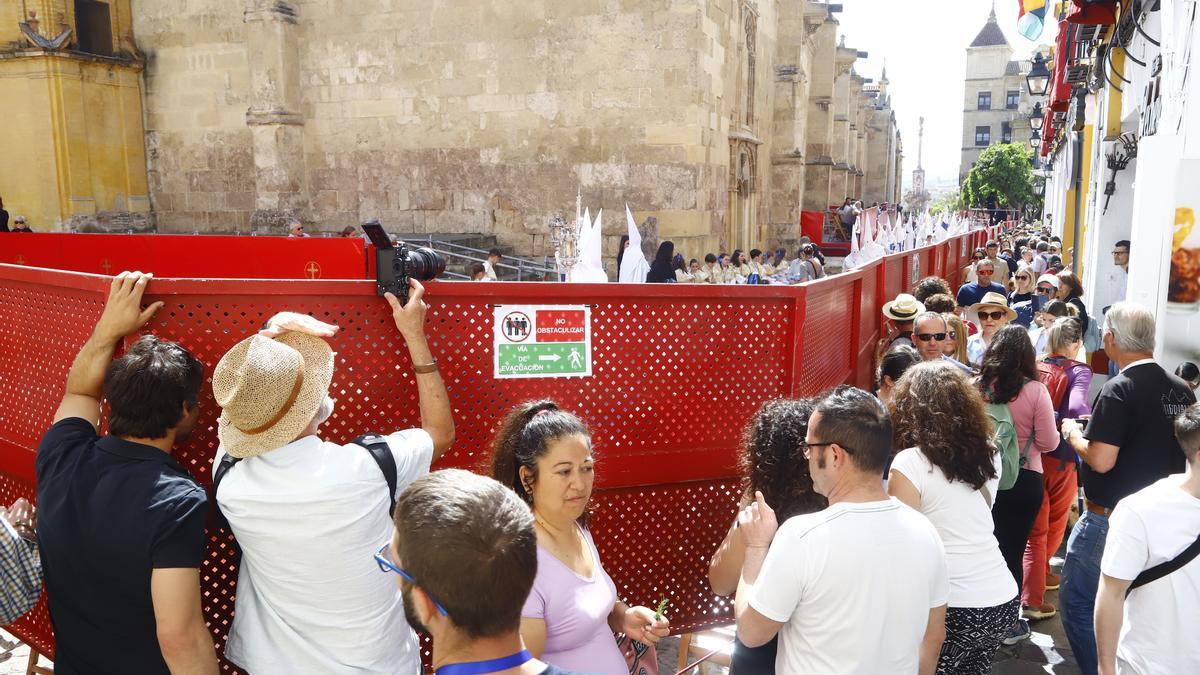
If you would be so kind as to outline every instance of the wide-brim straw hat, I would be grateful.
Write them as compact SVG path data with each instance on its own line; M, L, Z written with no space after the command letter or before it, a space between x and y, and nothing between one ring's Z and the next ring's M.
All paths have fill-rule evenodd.
M925 311L924 305L917 301L915 297L909 294L899 294L895 299L884 304L881 312L888 318L897 321L905 322L914 320L917 316Z
M1009 307L1007 299L1002 294L994 292L989 292L984 295L981 301L970 306L967 311L969 316L974 318L977 325L982 326L982 321L978 315L980 310L986 308L997 308L1005 311L1007 317L1010 322L1016 319L1018 315L1016 311Z
M286 332L275 338L256 335L237 343L221 358L213 372L213 391L215 400L222 409L218 422L218 438L227 453L236 458L254 457L282 447L296 439L316 415L331 383L334 367L334 353L324 339L298 332Z

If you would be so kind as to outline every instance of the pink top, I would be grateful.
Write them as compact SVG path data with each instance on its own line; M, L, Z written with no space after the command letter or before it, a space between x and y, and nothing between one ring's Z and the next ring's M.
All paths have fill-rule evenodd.
M1048 391L1044 384L1035 380L1026 383L1016 398L1008 404L1016 432L1018 449L1024 448L1033 434L1033 442L1028 451L1028 464L1024 467L1039 473L1043 472L1041 454L1057 449L1060 438L1053 407Z
M605 675L627 675L628 668L607 621L618 599L615 585L603 568L589 531L582 530L594 562L594 570L590 579L582 577L541 546L537 546L538 568L532 590L524 605L522 617L544 620L546 626L546 641L541 660L567 670Z

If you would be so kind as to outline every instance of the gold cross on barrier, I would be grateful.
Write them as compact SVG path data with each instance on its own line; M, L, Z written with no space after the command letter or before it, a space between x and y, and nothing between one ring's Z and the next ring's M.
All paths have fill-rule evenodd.
M103 270L106 275L109 275L112 265L108 259L103 259L103 260L100 266Z
M309 261L304 269L307 277L311 279L316 279L320 277L321 269L319 265L314 261Z

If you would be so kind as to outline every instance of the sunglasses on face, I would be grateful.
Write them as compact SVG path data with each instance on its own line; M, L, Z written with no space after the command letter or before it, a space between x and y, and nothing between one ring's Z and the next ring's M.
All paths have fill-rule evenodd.
M921 333L914 335L920 342L938 341L942 341L946 339L947 333Z
M1053 288L1045 287L1040 287L1040 286L1036 289L1039 294L1051 294L1054 290Z
M998 311L988 312L980 311L978 314L981 319L988 319L996 321L1001 319L1006 316L1006 312L997 310Z
M1112 250L1112 255L1116 256L1121 255L1127 255L1129 251L1115 250L1113 252Z
M1018 280L1028 280L1030 277L1026 275L1017 275L1015 278Z

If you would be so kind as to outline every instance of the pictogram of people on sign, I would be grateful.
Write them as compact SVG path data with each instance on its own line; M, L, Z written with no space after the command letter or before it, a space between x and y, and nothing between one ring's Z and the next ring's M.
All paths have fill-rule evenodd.
M529 337L531 329L531 320L525 315L519 312L515 312L505 317L502 323L505 337L512 341L522 341Z

